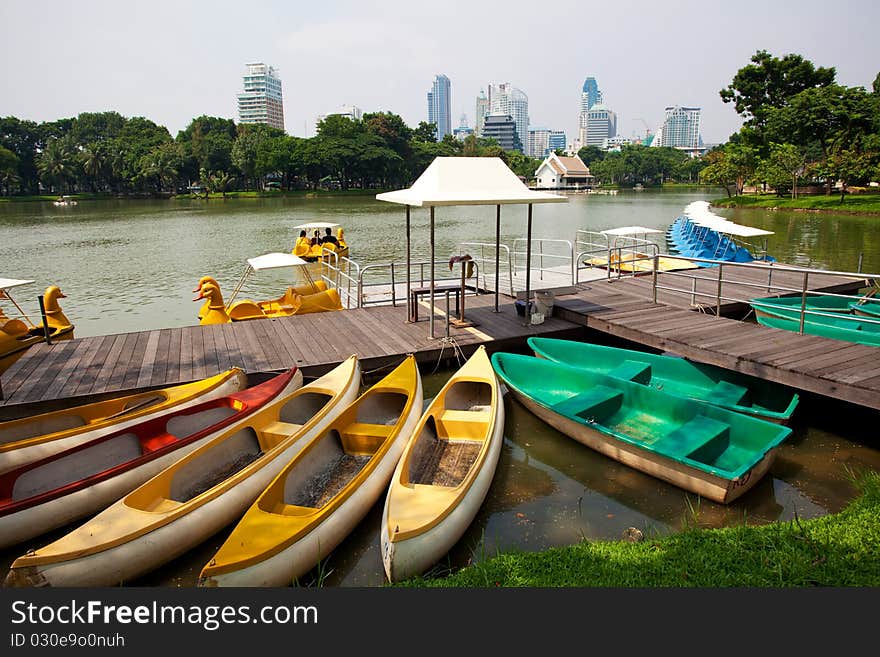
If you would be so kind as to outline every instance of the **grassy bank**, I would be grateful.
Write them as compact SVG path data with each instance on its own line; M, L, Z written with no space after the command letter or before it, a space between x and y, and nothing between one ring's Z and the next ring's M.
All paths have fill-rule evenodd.
M719 529L689 529L677 534L658 538L649 536L637 543L618 541L588 542L538 553L504 553L444 577L413 579L399 585L419 587L844 587L877 587L880 582L880 474L872 472L859 477L855 482L860 494L842 512L818 518L753 526L744 525Z
M825 211L840 213L865 214L880 214L880 194L848 195L841 204L839 194L829 195L806 196L795 199L777 196L773 194L765 194L753 195L749 194L727 198L721 198L712 201L712 205L719 207L730 207L795 210L820 212Z
M261 191L228 191L225 198L236 199L276 198L281 197L304 198L348 196L373 196L386 190L376 189L322 190ZM142 195L119 195L108 193L83 193L66 196L77 201L86 200L177 200L204 199L204 197L198 197L188 194L156 196ZM52 202L58 199L58 194L39 195L0 197L0 202ZM208 200L220 200L224 198L220 192L210 194Z

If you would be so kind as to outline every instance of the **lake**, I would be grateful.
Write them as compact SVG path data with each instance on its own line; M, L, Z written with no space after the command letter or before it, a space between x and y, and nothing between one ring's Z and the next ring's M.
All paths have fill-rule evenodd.
M295 238L293 226L308 221L333 221L343 224L353 259L362 264L405 260L404 208L367 197L146 201L81 201L77 206L56 208L50 203L0 203L0 276L36 280L34 284L19 289L15 299L38 315L36 298L48 284L58 284L68 297L61 302L79 337L195 324L197 307L192 290L201 275L214 275L225 291L231 291L249 257L273 251L290 252ZM794 430L769 474L751 491L728 507L702 501L674 487L605 458L551 429L514 401L506 401L505 444L490 494L472 527L440 567L455 568L505 549L539 550L587 539L616 539L630 526L658 536L694 525L709 527L809 518L840 510L854 494L849 472L880 469L880 454L872 431L877 415L806 395L792 424ZM862 272L880 272L880 221L875 217L758 210L717 210L718 214L739 223L775 231L768 241L768 251L781 262L854 272L862 259ZM607 196L574 194L566 204L535 205L533 237L575 240L575 231L638 225L664 230L691 201L718 198L719 193L643 191ZM307 585L318 579L323 586L378 586L384 583L377 535L381 509L377 506ZM440 207L436 212L436 254L439 261L457 252L462 241L495 242L495 207ZM229 531L225 530L196 549L136 583L147 586L190 586ZM509 244L526 233L526 207L503 206L501 242ZM428 211L412 210L413 259L427 259ZM276 295L286 282L270 277L250 281L241 296L260 299ZM443 385L450 372L423 372L425 393L429 397ZM0 553L1 565L7 566L22 550Z

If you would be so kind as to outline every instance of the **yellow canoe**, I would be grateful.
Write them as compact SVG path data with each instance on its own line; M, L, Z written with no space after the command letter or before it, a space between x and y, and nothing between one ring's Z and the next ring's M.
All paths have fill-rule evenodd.
M0 473L57 453L166 412L190 406L242 390L247 386L247 377L240 368L232 368L217 375L194 382L73 407L17 419L0 423Z
M385 572L389 581L400 581L425 572L445 556L469 527L484 501L494 476L503 441L504 409L500 386L485 349L482 345L446 383L424 412L415 431L406 446L393 476L386 496L380 532L381 551Z
M365 392L292 459L249 509L210 562L202 569L199 586L288 586L312 569L344 539L382 497L405 444L417 424L423 405L422 384L414 356L410 355L393 371Z
M196 546L238 519L290 460L356 398L360 384L360 365L353 355L331 371L305 386L301 376L268 405L226 429L218 436L181 459L73 531L52 543L15 559L4 581L5 586L109 586L132 580L168 562Z
M611 257L611 270L632 273L646 273L653 272L654 266L653 256L639 252L624 252L622 257L613 253ZM684 259L667 256L660 256L658 262L658 271L674 271L694 269L700 268L698 264ZM607 268L608 258L601 256L595 256L584 260L584 264L588 264L596 267Z

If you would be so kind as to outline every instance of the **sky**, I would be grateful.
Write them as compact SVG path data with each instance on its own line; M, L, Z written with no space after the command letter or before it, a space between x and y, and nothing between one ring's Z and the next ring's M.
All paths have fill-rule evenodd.
M818 66L835 67L840 85L869 87L880 69L880 4L873 0L723 1L557 0L548 4L510 0L505 2L392 0L244 1L0 0L0 115L41 122L76 116L82 112L116 111L127 117L142 116L168 128L173 137L201 114L238 120L237 102L246 63L263 62L276 68L282 80L286 131L298 137L314 137L316 118L353 104L365 112L391 111L412 127L427 119L427 95L435 75L442 73L451 79L453 127L464 113L473 128L476 97L487 85L508 82L529 96L530 125L565 131L570 143L576 135L581 90L585 77L596 77L606 105L618 114L618 135L631 137L658 130L667 105L702 107L702 134L705 144L722 143L741 127L741 118L718 95L758 49L779 57L796 52Z

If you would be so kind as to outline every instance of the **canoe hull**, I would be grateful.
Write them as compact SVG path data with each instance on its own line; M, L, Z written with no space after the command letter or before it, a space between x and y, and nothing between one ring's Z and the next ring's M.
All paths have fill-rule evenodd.
M0 424L0 441L7 443L4 449L0 449L0 474L16 468L145 421L162 414L187 408L243 390L247 387L247 377L241 369L235 369L230 376L213 388L171 404L158 404L155 409L142 413L136 413L117 422L96 422L93 429L58 430L57 424L53 427L51 422L57 422L55 412L35 417L25 428L19 420ZM15 440L8 437L13 424L16 431L25 430L36 439ZM3 430L5 426L11 427L8 431ZM68 410L76 413L76 408Z
M387 504L383 512L381 538L381 552L386 576L390 582L402 581L425 572L440 561L461 538L473 522L484 501L493 481L503 441L504 418L502 410L496 419L485 461L465 496L446 517L425 533L400 541L391 541L387 529L390 525ZM499 398L499 408L503 409L503 404Z
M556 413L514 389L513 394L521 404L549 425L580 443L614 460L698 495L721 504L727 504L737 499L753 487L769 469L775 460L779 448L771 449L748 471L742 476L733 480L718 477L655 453L650 452L616 439L590 427L576 422Z
M52 545L43 548L46 554L25 555L14 562L3 583L7 586L112 586L137 578L161 566L194 547L239 518L292 458L300 451L334 419L336 409L342 408L356 396L360 379L360 367L354 358L345 384L322 411L323 416L300 432L291 434L242 470L186 502L178 503L162 499L136 508L125 503L149 492L146 487L155 487L161 478L173 476L172 469L181 472L200 455L211 459L215 451L222 455L228 435L234 442L234 436L257 421L249 417L229 427L218 437L202 446L203 453L191 454L128 495L75 531L90 533L90 525L108 528L108 539L99 547L92 546L76 551L69 550L58 555L51 554ZM301 374L298 385L289 387L263 414L272 417L300 390L307 391L310 386L301 387ZM120 522L143 529L130 536L113 534L113 526ZM328 382L335 371L326 375Z

